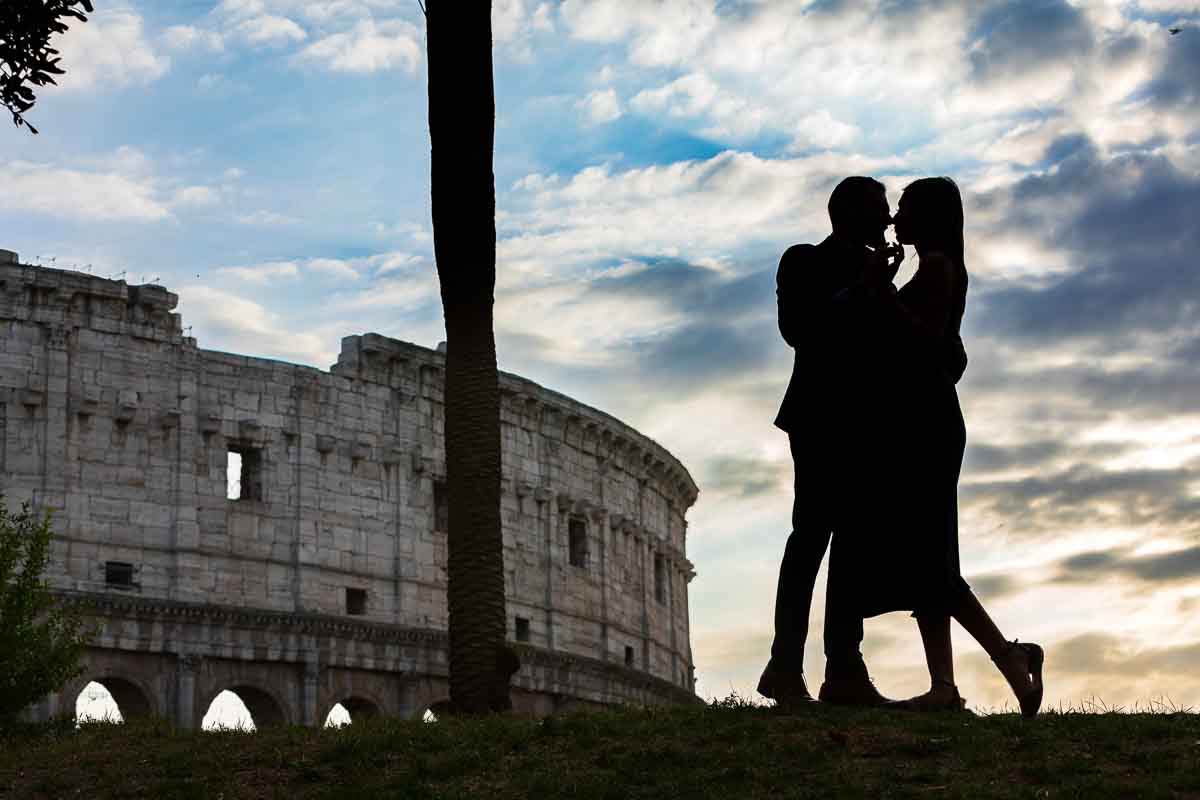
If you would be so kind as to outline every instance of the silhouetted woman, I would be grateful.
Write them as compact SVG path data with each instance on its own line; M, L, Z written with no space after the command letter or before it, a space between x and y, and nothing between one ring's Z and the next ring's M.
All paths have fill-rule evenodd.
M915 246L920 261L915 276L897 292L891 284L898 261L889 263L882 253L872 258L862 281L839 297L855 327L843 361L846 377L846 462L840 465L845 487L846 536L835 536L830 572L855 599L865 617L901 610L914 611L922 637L932 684L929 692L894 705L911 710L959 710L965 705L955 685L950 630L952 616L983 646L1017 696L1023 714L1033 716L1041 705L1043 652L1039 645L1007 641L962 577L958 558L957 486L965 445L965 425L954 384L965 366L959 333L968 285L964 257L962 200L957 185L948 178L925 178L908 185L902 196L894 221L898 242Z

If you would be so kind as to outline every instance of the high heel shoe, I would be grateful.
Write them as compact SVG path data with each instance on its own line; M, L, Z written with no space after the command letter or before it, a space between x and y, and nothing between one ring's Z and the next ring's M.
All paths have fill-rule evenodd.
M1038 644L1014 642L999 657L992 659L1016 695L1022 714L1027 717L1035 717L1043 700L1044 690L1042 674L1044 662L1044 651Z

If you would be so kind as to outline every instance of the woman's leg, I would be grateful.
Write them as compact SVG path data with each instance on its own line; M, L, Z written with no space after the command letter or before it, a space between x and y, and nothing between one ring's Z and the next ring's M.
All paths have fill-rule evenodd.
M971 634L993 660L1003 655L1011 646L972 591L968 590L959 593L952 610L952 615L967 632Z
M954 686L953 655L950 628L950 619L949 615L924 614L916 616L925 652L932 688L936 689L939 684Z
M967 590L959 593L954 605L953 616L976 640L985 650L1011 687L1018 700L1023 714L1031 716L1036 714L1041 704L1043 693L1041 672L1043 655L1040 647L1033 644L1020 644L1008 642L972 591Z
M914 711L959 711L965 706L954 682L953 657L950 633L950 617L943 613L922 612L915 615L917 619L931 680L931 687L928 692L909 699L891 703L891 707Z

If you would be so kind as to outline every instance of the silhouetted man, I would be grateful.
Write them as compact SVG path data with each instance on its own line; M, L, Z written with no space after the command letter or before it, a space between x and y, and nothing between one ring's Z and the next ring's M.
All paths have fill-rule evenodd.
M844 179L834 190L827 205L834 232L818 245L793 245L782 255L777 274L778 322L783 339L796 350L793 373L774 425L788 433L795 472L795 495L790 533L780 569L775 610L775 635L770 658L758 685L759 693L782 704L812 700L803 676L803 657L815 578L837 524L835 498L839 487L831 486L837 394L833 381L834 344L829 335L834 295L858 281L871 251L885 246L884 233L891 221L885 186L872 178L855 176ZM824 624L825 680L819 694L821 701L846 705L877 705L887 701L872 684L860 651L863 634L862 619L844 597L853 590L853 575L836 574L831 562Z

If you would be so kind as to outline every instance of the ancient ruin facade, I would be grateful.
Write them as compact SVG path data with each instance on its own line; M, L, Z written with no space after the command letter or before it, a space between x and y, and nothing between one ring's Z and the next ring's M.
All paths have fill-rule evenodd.
M183 330L174 295L159 285L134 286L81 273L20 264L14 253L0 253L0 484L9 506L52 510L56 537L48 580L59 594L89 599L100 631L86 657L86 673L29 711L34 718L71 710L82 686L95 679L109 688L124 714L157 713L194 728L221 690L237 691L257 723L320 724L336 702L355 713L419 715L448 697L442 352L370 333L346 337L331 370L201 349ZM502 373L503 525L508 634L523 662L513 682L516 709L546 714L573 705L657 704L695 701L688 608L687 512L698 492L686 469L660 445L608 415L518 376Z

